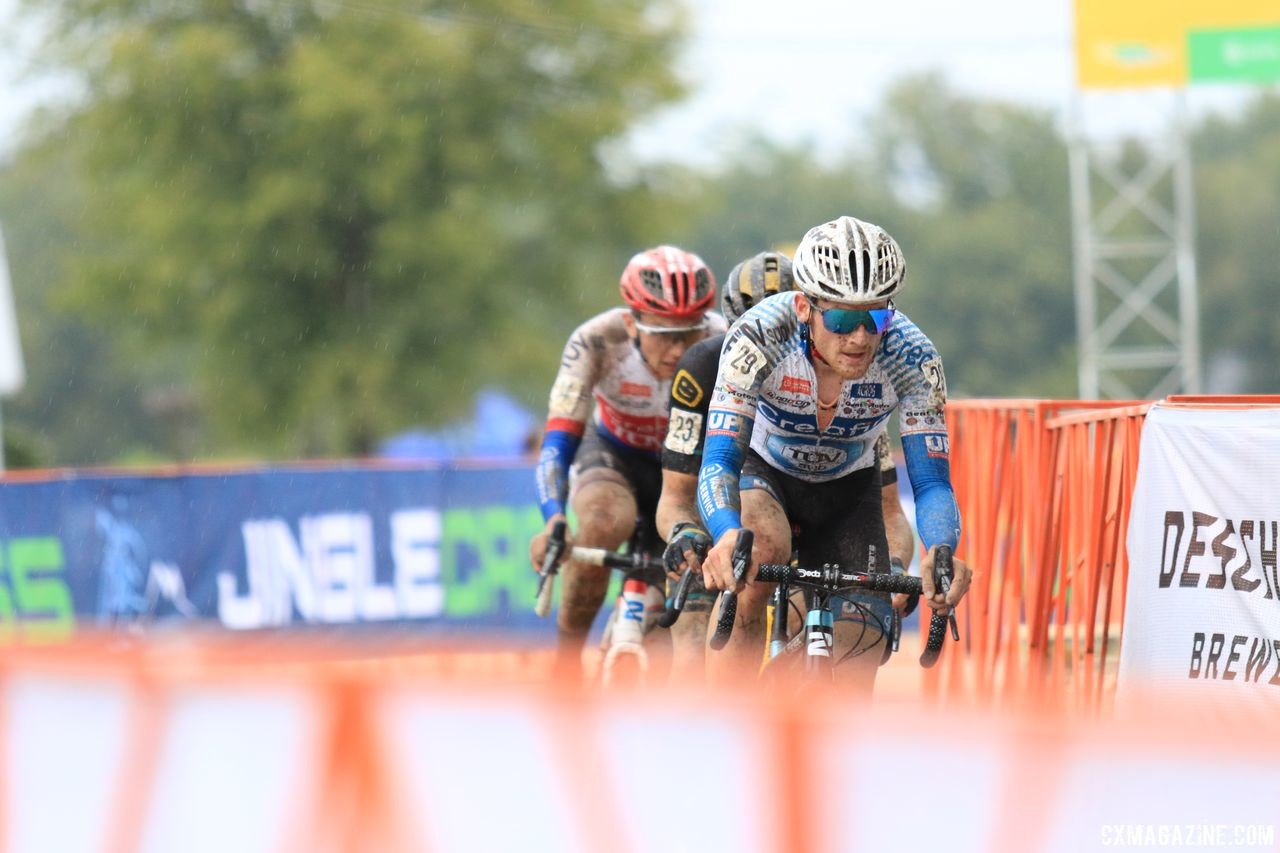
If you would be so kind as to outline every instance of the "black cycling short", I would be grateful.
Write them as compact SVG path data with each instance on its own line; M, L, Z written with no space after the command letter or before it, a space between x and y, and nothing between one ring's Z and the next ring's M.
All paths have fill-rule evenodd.
M806 567L835 562L848 571L890 572L889 552L883 517L880 470L875 466L858 470L835 480L817 483L801 480L775 469L753 450L748 449L740 481L741 488L763 488L781 505L793 528L799 527L799 562ZM890 615L889 594L861 591L849 599L867 604L883 626Z
M666 543L656 530L656 511L662 484L660 461L653 455L625 447L601 435L597 430L588 428L574 458L570 474L570 492L571 496L578 485L592 480L591 470L606 469L620 473L636 502L639 516L647 520L641 545L648 553L658 555L663 553Z

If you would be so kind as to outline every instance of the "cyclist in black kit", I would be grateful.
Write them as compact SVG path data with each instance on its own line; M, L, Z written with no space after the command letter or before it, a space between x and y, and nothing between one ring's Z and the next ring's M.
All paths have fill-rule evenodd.
M671 630L675 647L674 670L677 675L702 675L705 638L714 596L701 585L700 556L712 543L700 520L696 500L697 477L701 462L710 392L714 386L725 334L719 334L692 345L679 361L671 388L670 418L662 452L662 492L658 503L656 523L660 532L670 531L664 559L673 578L690 565L695 569L694 583L681 618ZM791 258L769 250L738 263L722 283L719 307L729 325L765 297L794 289ZM891 560L901 572L912 562L915 536L899 501L896 470L885 435L877 448L881 472L883 513ZM848 620L860 616L860 609L849 605L841 618Z

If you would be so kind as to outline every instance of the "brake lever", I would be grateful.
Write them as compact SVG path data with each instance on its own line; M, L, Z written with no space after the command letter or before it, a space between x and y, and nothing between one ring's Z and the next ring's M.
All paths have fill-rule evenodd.
M720 650L725 646L732 632L736 617L737 597L736 586L742 583L750 563L753 541L753 532L749 529L740 529L731 558L735 588L721 592L721 609L715 632L707 644L714 650Z
M566 548L566 524L564 520L558 520L552 528L542 566L539 575L535 607L535 614L540 617L546 617L550 611L554 588L554 579L558 571L559 564Z

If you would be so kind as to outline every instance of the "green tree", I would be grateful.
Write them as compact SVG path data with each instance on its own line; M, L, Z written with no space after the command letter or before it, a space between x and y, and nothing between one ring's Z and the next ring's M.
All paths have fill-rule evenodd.
M1280 313L1271 311L1280 276L1280 94L1262 93L1238 119L1210 118L1196 133L1193 141L1197 230L1197 257L1202 323L1202 351L1212 380L1216 364L1238 364L1243 375L1222 377L1232 384L1225 391L1280 394L1275 365L1280 362Z
M859 215L888 227L901 220L900 205L863 154L855 151L831 164L816 156L810 144L785 145L770 141L746 129L739 144L730 149L724 169L688 183L698 187L699 222L688 241L722 277L739 261L769 248L792 250L809 227L844 214Z
M107 328L101 328L67 312L58 297L57 283L64 277L67 254L79 241L79 211L84 208L83 190L66 150L45 153L29 151L8 163L0 173L0 224L4 229L27 377L24 388L4 404L6 466L103 464L149 448L164 450L166 437L158 423L147 415L144 388L174 379L174 374L154 369L119 346Z
M883 225L903 245L911 284L898 305L931 336L944 356L954 392L970 396L1072 396L1075 392L1075 345L1066 146L1047 111L962 95L950 89L936 73L905 78L892 87L879 109L858 127L848 153L829 162L817 157L811 145L782 146L745 134L724 169L701 179L701 220L688 241L723 275L739 260L768 246L794 246L809 227L845 213Z
M879 170L913 210L911 218L895 231L907 257L911 288L902 300L904 309L926 330L944 355L952 391L969 396L1073 396L1075 392L1075 338L1071 253L1070 208L1065 143L1049 111L957 94L935 73L900 80L889 92L879 115L870 123Z
M70 151L84 172L84 237L71 252L66 282L85 320L126 331L147 358L183 372L211 434L203 454L239 448L267 454L365 453L379 435L407 424L445 420L469 405L472 390L485 383L541 387L525 396L540 398L564 337L575 322L617 298L611 286L628 254L653 236L653 210L678 218L679 206L637 182L611 181L601 151L639 115L676 97L681 89L665 63L683 24L673 9L654 0L552 0L534 5L496 0L441 5L405 0L353 3L287 0L198 0L177 4L121 0L26 0L59 21L50 49L83 74L88 94L41 147Z

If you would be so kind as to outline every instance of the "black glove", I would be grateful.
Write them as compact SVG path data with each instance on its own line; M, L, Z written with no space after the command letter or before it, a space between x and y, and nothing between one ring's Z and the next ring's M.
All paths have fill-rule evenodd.
M664 551L663 560L669 574L679 575L682 570L681 565L687 561L690 552L695 553L700 559L705 557L714 543L707 532L691 522L679 522L673 529L669 538L669 543Z

